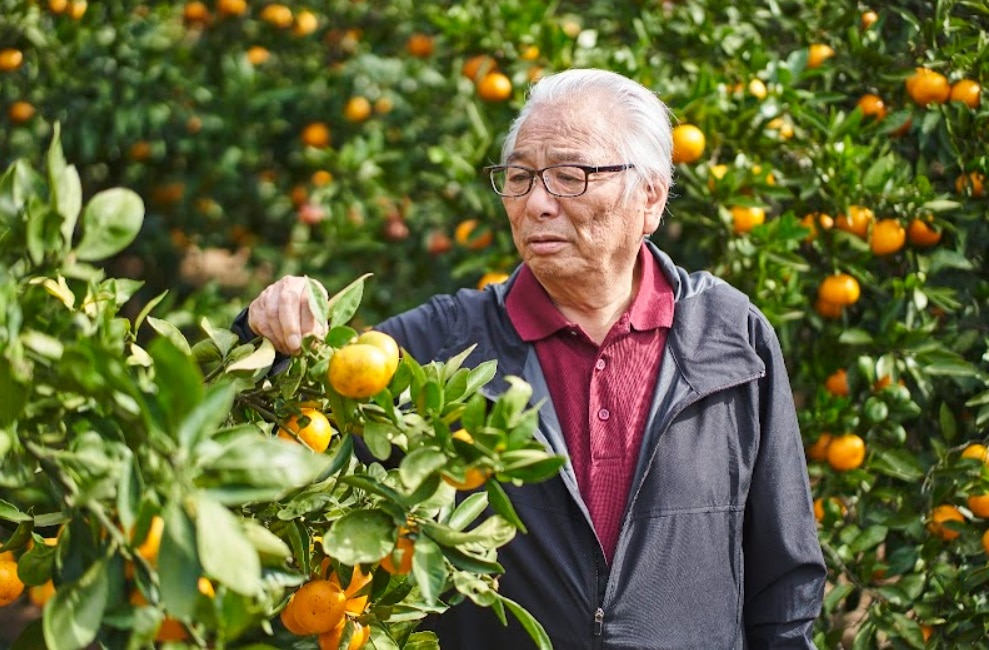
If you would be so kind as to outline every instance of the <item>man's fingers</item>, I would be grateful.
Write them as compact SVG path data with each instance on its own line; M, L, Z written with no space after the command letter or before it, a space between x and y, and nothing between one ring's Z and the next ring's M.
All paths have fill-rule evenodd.
M302 332L300 318L300 307L303 300L302 292L298 287L297 283L286 283L281 289L278 301L276 318L278 322L280 331L280 342L293 354L301 349Z

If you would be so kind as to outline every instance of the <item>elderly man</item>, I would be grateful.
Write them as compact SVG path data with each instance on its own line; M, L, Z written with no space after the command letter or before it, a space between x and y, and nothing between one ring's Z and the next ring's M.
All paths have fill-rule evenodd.
M558 648L812 648L812 625L821 608L825 570L815 526L802 447L786 370L773 328L743 294L709 274L684 272L646 238L660 226L671 183L671 135L667 108L651 91L620 75L600 70L570 70L540 80L504 140L502 164L488 169L493 187L501 197L522 263L505 284L440 296L378 325L421 362L447 358L476 343L472 362L497 358L499 375L519 375L534 385L534 400L549 397L541 411L538 437L569 460L555 479L508 490L529 531L511 542L499 556L506 569L500 590L537 616ZM302 278L287 277L266 288L248 308L248 325L285 353L297 352L303 335L326 331L309 312ZM443 647L499 650L532 646L527 634L514 622L503 628L491 612L465 604L452 609L436 623Z

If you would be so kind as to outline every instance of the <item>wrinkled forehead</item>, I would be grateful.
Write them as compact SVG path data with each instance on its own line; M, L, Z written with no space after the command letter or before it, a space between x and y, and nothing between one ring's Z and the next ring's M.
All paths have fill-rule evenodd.
M618 112L599 96L592 95L536 104L520 126L513 150L509 155L509 161L543 154L552 159L566 159L594 164L607 164L600 161L615 155L618 149L618 135L621 124Z

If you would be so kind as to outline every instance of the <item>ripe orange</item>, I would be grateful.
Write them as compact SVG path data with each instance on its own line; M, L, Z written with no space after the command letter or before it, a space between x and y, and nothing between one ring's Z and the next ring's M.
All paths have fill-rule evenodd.
M301 586L295 593L289 604L292 608L290 613L298 627L304 630L309 634L320 634L329 632L337 626L344 617L346 605L346 595L339 585L327 580L320 579L310 581Z
M524 61L534 61L538 59L540 54L540 50L538 46L534 45L525 45L520 47L519 58Z
M8 116L12 123L17 124L22 124L28 121L35 115L36 111L35 107L27 101L15 101L8 109Z
M250 46L246 53L247 59L252 65L256 66L261 65L268 61L270 57L270 51L266 48L260 45Z
M303 130L301 136L302 142L307 146L318 148L325 148L329 146L330 142L330 130L326 123L322 122L313 122L306 125Z
M138 162L149 160L152 151L150 143L145 140L139 140L131 145L128 154L131 159Z
M794 133L793 126L791 122L780 117L775 117L767 123L767 128L778 132L779 137L785 140L793 137Z
M332 182L333 178L332 173L326 170L317 170L311 175L310 180L313 185L317 187L321 187L327 185Z
M308 10L300 10L295 16L293 30L293 34L298 37L305 36L311 34L317 30L319 25L319 20L316 14Z
M379 114L387 114L394 108L394 102L389 96L382 96L377 99L374 104L374 111Z
M37 607L42 608L55 593L55 587L53 581L50 579L42 585L28 587L28 595L31 602Z
M278 437L294 441L298 439L316 453L322 453L327 449L335 431L325 415L315 408L302 408L301 415L309 419L306 425L300 427L298 416L292 415L278 432Z
M346 628L345 620L337 628L329 632L319 635L318 640L318 646L320 650L338 650L342 639L343 633ZM370 636L370 627L363 625L358 621L352 621L353 631L351 638L347 646L347 650L358 650L364 647Z
M861 17L861 21L862 29L866 30L870 28L878 19L878 15L875 11L869 10L862 13Z
M901 224L898 219L891 218L879 220L873 227L870 240L870 247L873 253L878 256L883 256L892 254L902 249L906 241L906 230Z
M491 271L484 273L478 282L477 287L478 289L482 289L490 284L499 284L504 282L509 278L509 274L502 272Z
M986 519L989 519L989 494L979 494L977 495L970 495L967 499L967 503L969 508L975 516Z
M814 500L813 506L815 518L818 522L823 521L825 515L824 500L823 498L818 498ZM829 497L828 502L837 504L843 517L847 512L847 507L836 497Z
M261 11L260 16L261 20L270 24L278 28L285 29L292 26L293 22L293 17L291 9L285 5L277 3L273 3L265 6Z
M493 239L493 234L491 230L485 229L475 234L479 224L479 220L471 218L462 221L456 226L454 234L454 239L456 243L470 250L480 250L490 245Z
M837 319L842 316L844 307L843 305L837 304L818 298L815 302L814 308L817 313L824 318L831 319Z
M11 604L23 593L25 586L18 576L17 571L17 562L12 560L0 560L0 608Z
M857 105L864 116L873 117L878 120L882 120L887 115L887 109L883 100L878 96L874 94L865 94L858 100Z
M765 212L764 208L755 206L733 206L730 211L732 217L733 229L736 234L741 234L749 232L756 226L765 223Z
M837 370L828 377L825 381L825 387L828 392L836 396L847 397L849 394L849 388L846 370L842 368Z
M970 192L972 197L981 197L985 195L984 182L985 178L983 174L974 171L967 174L963 174L956 178L955 185L956 192L959 194L965 194Z
M835 227L839 229L856 235L863 239L867 237L869 227L874 219L874 212L868 208L856 205L850 205L847 214L839 214L835 220Z
M392 362L384 351L374 345L354 343L343 347L336 351L331 358L327 375L329 383L337 393L355 399L363 399L371 397L387 387L392 377Z
M88 7L88 2L85 0L75 0L70 3L68 10L70 17L76 20L80 20L85 13Z
M965 448L961 454L961 458L965 459L980 460L989 466L989 448L979 443L972 443Z
M949 100L953 102L961 102L973 109L977 108L980 102L981 92L981 86L975 81L968 79L961 79L953 84L950 91Z
M293 594L279 615L281 621L285 628L291 633L298 636L304 636L310 633L296 621L294 613L295 607L294 602L295 594Z
M834 220L830 215L823 213L816 212L805 215L801 220L801 225L810 231L803 241L809 242L813 241L818 236L818 225L823 230L830 230L834 225Z
M411 571L414 551L414 540L406 536L400 536L397 542L395 549L381 560L380 565L383 568L389 573L395 575L406 575ZM400 555L399 564L395 564L393 558L396 552Z
M724 164L717 164L709 167L708 180L708 188L713 191L717 183L722 180L727 173L729 169L728 165Z
M450 251L452 247L453 243L448 235L441 231L434 231L429 234L427 241L427 250L432 256L441 255Z
M700 158L706 146L706 136L700 128L692 124L679 124L672 130L672 160L674 164L694 162Z
M448 476L443 475L443 481L461 491L468 491L473 490L485 484L491 474L488 470L475 467L468 467L466 471L464 480L460 481Z
M827 449L832 439L832 434L824 432L812 444L808 446L806 451L809 459L816 462L823 462L827 460Z
M48 3L49 10L53 13L58 14L65 12L68 7L68 0L49 0Z
M950 84L945 76L935 71L925 68L917 68L914 74L905 81L908 95L920 106L926 106L932 103L944 103L949 99L951 88Z
M481 78L481 79L476 85L478 94L483 101L494 102L498 102L506 100L511 97L513 88L510 80L507 76L500 72L490 72Z
M240 16L246 13L247 9L247 4L246 0L217 0L216 8L219 13L224 16Z
M173 641L174 642L186 640L188 637L188 633L183 624L178 620L174 618L166 616L162 621L155 637L156 641L163 642Z
M497 66L497 62L492 57L482 54L468 58L464 63L461 69L462 75L473 81L477 81L482 75L485 75L495 70Z
M418 33L414 33L408 39L406 43L406 51L414 57L423 58L429 57L433 54L435 47L435 41L434 37L426 34Z
M961 534L958 530L954 530L944 525L948 521L963 523L965 522L964 516L957 507L947 504L943 504L934 508L931 514L928 526L929 531L943 540L948 541L955 539Z
M393 375L397 369L400 359L400 350L396 341L389 335L383 332L373 330L369 330L358 336L356 343L371 345L376 347L384 353L388 362L387 367L387 371L389 375Z
M193 0L185 4L183 11L183 18L186 23L205 23L209 18L209 9L204 3L198 0Z
M0 71L9 72L17 69L23 64L23 54L20 50L13 48L7 48L0 51Z
M162 517L158 515L154 515L151 520L147 535L144 540L135 551L153 566L157 564L157 560L164 528L164 521Z
M837 471L846 471L860 467L866 457L866 445L862 438L855 434L845 434L833 438L827 448L827 461L832 468Z
M832 304L844 306L854 304L859 299L861 292L858 281L852 276L844 273L839 273L826 277L819 286L818 295L820 299Z
M368 119L372 113L372 106L369 100L362 96L354 96L349 99L344 108L344 115L346 119L352 122L362 122Z
M914 246L923 248L936 245L940 240L942 236L942 232L931 227L930 220L916 218L912 220L907 229L907 240Z
M344 591L348 599L351 599L367 585L373 580L373 572L364 572L360 566L355 566L352 573L350 581ZM334 571L327 579L336 584L342 586L336 573Z
M819 68L825 60L834 56L835 52L833 48L825 44L813 44L809 46L807 62L807 68Z

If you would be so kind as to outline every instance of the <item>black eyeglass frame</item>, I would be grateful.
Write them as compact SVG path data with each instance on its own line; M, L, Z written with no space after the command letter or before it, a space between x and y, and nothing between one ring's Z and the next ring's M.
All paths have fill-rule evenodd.
M532 191L537 175L549 194L562 198L573 198L581 196L587 191L591 174L623 171L634 168L634 165L629 163L603 166L593 166L570 163L561 163L548 166L541 169L534 169L520 165L494 165L485 167L484 171L488 174L491 185L497 195L507 198L517 198L525 195ZM548 170L563 167L580 168L584 173L584 187L578 194L559 194L549 189L543 175ZM518 193L504 193L498 189L494 175L512 168L526 171L531 173L528 186L524 192Z

